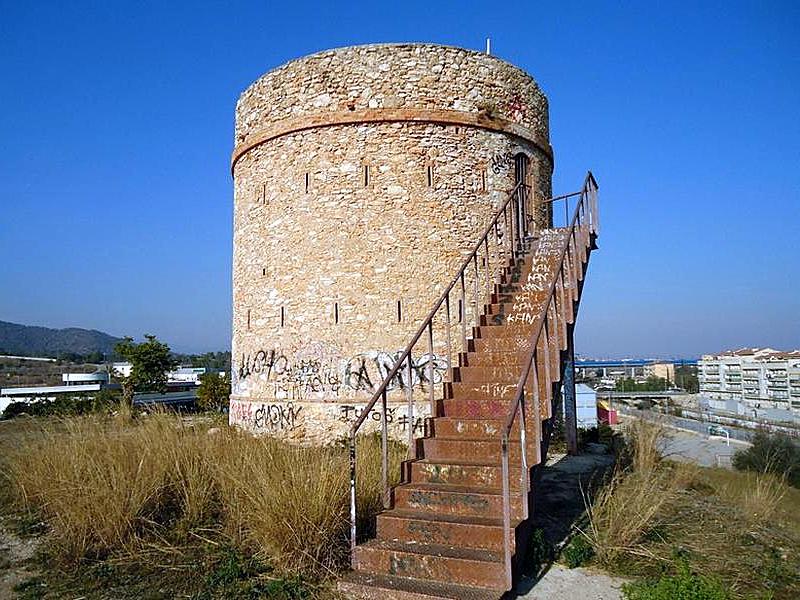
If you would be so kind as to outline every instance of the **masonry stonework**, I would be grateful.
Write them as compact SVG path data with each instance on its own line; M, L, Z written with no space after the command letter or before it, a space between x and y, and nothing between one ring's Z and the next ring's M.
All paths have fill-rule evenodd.
M237 105L233 160L234 198L233 314L231 423L253 430L323 442L342 436L388 371L516 182L515 157L526 156L531 214L545 227L549 216L540 200L551 197L552 153L549 143L547 100L535 81L523 71L494 57L458 48L418 44L386 45L341 48L294 60L262 76L243 93ZM433 353L413 357L413 370L393 382L392 428L399 434L419 425L422 411L409 422L400 392L410 386L420 394L446 378L447 359L438 334Z

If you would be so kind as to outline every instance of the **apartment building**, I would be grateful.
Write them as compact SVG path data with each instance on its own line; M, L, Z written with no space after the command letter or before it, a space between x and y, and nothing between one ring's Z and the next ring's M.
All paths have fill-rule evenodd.
M739 400L754 408L767 408L790 409L800 414L800 350L785 352L767 348L746 348L712 355L704 355L698 363L699 393L712 399L727 400Z

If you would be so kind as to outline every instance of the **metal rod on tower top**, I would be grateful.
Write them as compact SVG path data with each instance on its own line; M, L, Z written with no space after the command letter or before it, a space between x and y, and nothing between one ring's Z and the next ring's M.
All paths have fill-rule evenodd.
M492 39L488 38L486 40L486 53L487 55L491 55L491 40Z

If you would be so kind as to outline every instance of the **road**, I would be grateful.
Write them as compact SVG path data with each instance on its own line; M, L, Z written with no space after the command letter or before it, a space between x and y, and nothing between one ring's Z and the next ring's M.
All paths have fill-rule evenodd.
M665 457L675 460L694 463L704 467L731 467L731 457L738 450L748 447L749 443L736 437L749 437L750 432L740 430L733 428L724 428L729 434L731 438L729 443L723 436L708 436L708 424L688 419L644 411L635 410L623 412L623 416L645 419L663 424L668 427L668 433L663 445L660 450Z
M737 440L731 440L729 446L724 438L716 437L709 437L705 435L693 432L676 429L670 427L668 431L668 437L665 441L662 453L666 458L687 462L691 462L704 467L731 467L731 457L737 450L745 448L750 444Z
M645 410L630 409L619 406L613 407L622 415L645 419L663 423L670 426L707 435L708 428L711 423L703 422L692 419ZM731 439L745 442L749 442L756 431L721 425L725 430L729 432Z

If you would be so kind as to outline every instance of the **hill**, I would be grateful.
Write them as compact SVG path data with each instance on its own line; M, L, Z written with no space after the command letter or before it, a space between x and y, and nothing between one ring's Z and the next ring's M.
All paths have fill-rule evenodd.
M30 326L0 321L0 353L30 356L56 356L69 353L84 355L94 352L111 353L115 344L122 340L100 331L77 328L56 329L37 326Z

